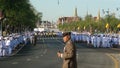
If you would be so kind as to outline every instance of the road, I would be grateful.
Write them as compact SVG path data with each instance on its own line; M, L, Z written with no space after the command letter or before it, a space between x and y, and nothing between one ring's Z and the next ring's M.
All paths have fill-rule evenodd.
M39 38L41 39L37 41L37 45L36 46L28 45L24 46L20 52L19 52L15 55L11 57L8 57L0 59L0 68L61 68L62 66L62 59L59 58L58 59L56 54L58 50L62 51L64 47L64 42L63 44L62 38L61 38L55 37L57 38ZM90 48L85 45L86 44L81 43L77 43L76 45L77 49L77 58L78 68L116 68L116 64L114 60L109 56L106 54L113 53L119 53L111 49L107 48L108 49L104 48Z

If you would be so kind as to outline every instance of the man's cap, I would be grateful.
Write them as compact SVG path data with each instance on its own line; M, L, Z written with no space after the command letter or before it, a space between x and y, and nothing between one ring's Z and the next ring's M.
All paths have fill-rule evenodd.
M67 35L71 35L71 32L63 32L63 37Z

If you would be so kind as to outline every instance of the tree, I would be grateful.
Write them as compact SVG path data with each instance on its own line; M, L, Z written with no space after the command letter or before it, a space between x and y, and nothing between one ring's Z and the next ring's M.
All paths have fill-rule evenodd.
M90 15L86 15L85 18L86 23L87 22L91 22L93 17L92 17L91 13Z
M111 15L106 15L105 17L101 18L101 20L97 22L93 20L91 19L93 19L92 15L89 15L85 16L85 19L81 21L77 22L68 23L60 24L59 26L60 30L66 29L67 30L72 31L77 30L75 29L79 27L79 31L81 32L85 30L88 31L92 32L90 31L92 31L93 34L96 30L96 32L100 32L101 33L106 32L106 27L105 27L108 22L109 26L109 30L111 33L111 31L115 32L118 31L117 25L119 24L120 20L116 18L113 14L109 14Z
M20 32L24 30L26 29L24 28L34 28L35 26L35 22L36 22L38 17L35 13L32 6L29 2L29 0L0 0L0 9L4 10L4 11L6 18L7 21L4 23L7 27L8 25L8 29L7 30L11 32Z

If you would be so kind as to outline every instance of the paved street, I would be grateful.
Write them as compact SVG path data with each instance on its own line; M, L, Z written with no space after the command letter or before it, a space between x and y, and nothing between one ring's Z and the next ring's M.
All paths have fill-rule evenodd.
M30 45L26 45L21 51L14 56L0 59L0 68L61 68L62 64L62 59L58 58L57 57L56 52L60 50L61 51L63 50L64 44L61 38L55 37L57 38L39 38L41 39L37 41L37 45L35 46ZM120 51L113 50L113 49L97 48L90 48L86 46L87 45L81 43L77 43L76 45L77 49L77 56L78 68L117 68L114 66L116 66L115 62L111 57L106 54L116 53L114 54L116 54Z

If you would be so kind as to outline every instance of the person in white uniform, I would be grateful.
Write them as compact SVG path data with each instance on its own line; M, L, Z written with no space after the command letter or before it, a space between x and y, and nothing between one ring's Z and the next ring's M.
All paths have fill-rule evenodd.
M118 44L120 47L120 34L118 37L119 44Z
M6 43L6 56L10 56L12 52L11 43L10 39L8 38L10 37L8 37L5 43Z
M0 38L0 56L2 56L2 42Z
M101 38L100 40L100 35L98 35L97 38L97 48L101 47L100 46L100 44Z
M1 57L5 56L5 42L3 38L4 37L0 37L0 56L3 56Z
M102 39L102 47L106 48L104 47L106 47L105 41L106 41L105 37L106 39L105 34Z
M5 45L5 39L2 38L1 40L2 44L2 56L5 56L6 52Z

